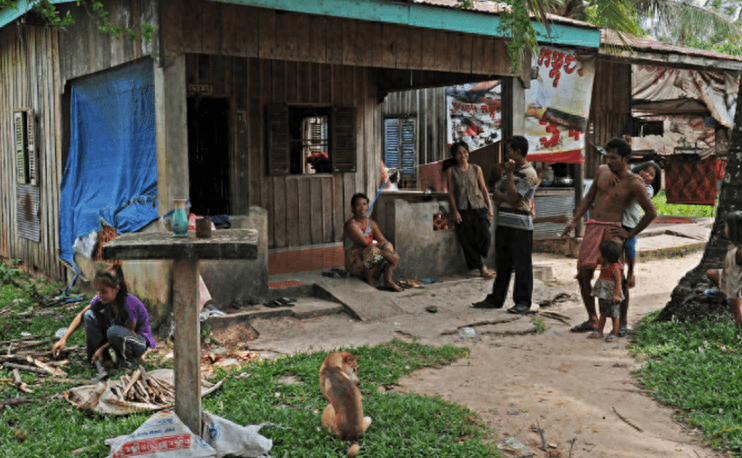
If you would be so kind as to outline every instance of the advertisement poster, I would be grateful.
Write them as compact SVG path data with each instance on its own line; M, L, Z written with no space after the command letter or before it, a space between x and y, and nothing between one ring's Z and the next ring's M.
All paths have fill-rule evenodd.
M531 71L531 87L525 91L526 107L525 131L529 144L528 160L540 162L584 163L585 133L589 114L595 69L595 59L579 55L577 51L553 47L541 46L539 54L534 56Z
M470 150L475 150L496 142L500 140L501 134L500 128L501 122L501 103L500 84L499 80L446 87L448 144L463 141L467 143Z

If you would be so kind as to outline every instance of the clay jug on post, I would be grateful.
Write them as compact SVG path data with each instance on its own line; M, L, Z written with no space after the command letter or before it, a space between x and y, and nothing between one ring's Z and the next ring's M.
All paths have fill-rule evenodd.
M174 199L174 204L175 208L173 216L172 228L173 228L173 237L187 237L189 225L188 218L186 212L186 203L188 199Z

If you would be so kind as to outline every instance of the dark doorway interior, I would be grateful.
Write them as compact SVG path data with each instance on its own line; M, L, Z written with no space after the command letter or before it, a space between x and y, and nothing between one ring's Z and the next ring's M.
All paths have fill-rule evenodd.
M189 169L191 212L198 215L211 215L230 214L229 134L228 128L229 112L229 104L227 99L194 97L188 97L188 129Z

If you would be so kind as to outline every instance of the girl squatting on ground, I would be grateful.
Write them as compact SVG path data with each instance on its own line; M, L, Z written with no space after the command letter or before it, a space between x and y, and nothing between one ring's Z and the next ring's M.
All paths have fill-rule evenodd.
M739 249L742 245L742 211L735 211L728 214L725 219L725 226L724 233L731 241L731 245L725 257L722 269L712 269L707 271L706 275L719 289L721 295L725 295L732 307L737 333L742 333L742 250ZM713 296L720 294L715 290L708 290L704 293L708 296Z
M90 303L75 317L64 335L52 348L52 355L56 358L65 346L68 339L83 323L86 335L87 358L91 362L100 361L104 367L113 367L114 363L109 352L109 348L113 349L116 355L116 362L120 368L127 369L133 367L135 360L143 355L150 348L155 348L155 344L150 326L148 313L144 305L136 296L129 294L121 267L115 264L113 267L99 270L94 277L94 284L97 294Z
M617 342L619 327L620 305L624 298L622 290L622 268L619 262L621 255L621 247L616 243L610 240L606 240L600 243L598 262L601 266L600 275L593 286L591 295L598 298L600 317L599 315L598 327L587 336L593 339L602 338L607 317L612 319L612 332L605 338L606 342Z

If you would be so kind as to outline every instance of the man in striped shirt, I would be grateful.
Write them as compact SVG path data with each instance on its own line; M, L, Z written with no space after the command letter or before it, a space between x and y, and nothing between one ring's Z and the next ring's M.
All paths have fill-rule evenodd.
M515 305L508 312L519 314L525 314L530 312L532 302L533 280L532 252L533 246L532 200L539 182L536 171L526 159L528 148L528 141L523 136L513 136L505 142L506 161L504 165L505 174L498 183L493 193L493 201L498 207L495 237L495 258L496 275L492 292L483 300L471 305L476 308L503 308L511 277L515 271L515 279L513 297Z

